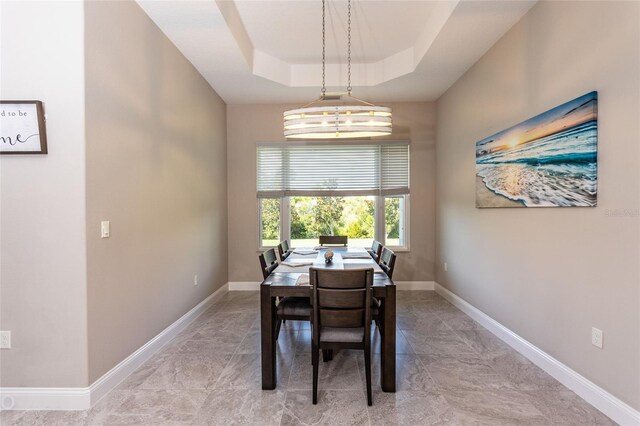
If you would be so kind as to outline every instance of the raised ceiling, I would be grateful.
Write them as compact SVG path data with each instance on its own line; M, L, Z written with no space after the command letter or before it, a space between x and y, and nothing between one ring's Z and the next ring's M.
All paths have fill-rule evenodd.
M142 8L228 104L305 102L318 97L321 83L321 0L286 1L256 0L153 1L138 0ZM352 83L354 95L378 102L436 100L510 28L528 11L535 1L415 1L390 0L384 1L352 0ZM347 80L346 53L347 1L326 0L327 89L331 91L345 90Z

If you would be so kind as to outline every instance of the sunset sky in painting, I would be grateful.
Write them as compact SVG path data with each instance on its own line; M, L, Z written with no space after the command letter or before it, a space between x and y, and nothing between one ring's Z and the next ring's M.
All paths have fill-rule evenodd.
M495 134L476 143L476 157L489 153L512 149L518 146L578 125L596 119L597 112L594 106L597 98L594 91L571 101L559 106L519 124Z

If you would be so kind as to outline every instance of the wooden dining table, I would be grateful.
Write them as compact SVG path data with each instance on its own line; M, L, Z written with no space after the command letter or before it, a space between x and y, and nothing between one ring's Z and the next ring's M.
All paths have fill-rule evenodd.
M385 274L364 249L341 247L340 248L294 249L285 262L280 264L260 285L261 299L261 350L262 372L262 389L269 390L277 387L275 326L276 322L276 298L287 297L311 297L312 289L308 280L308 268L312 266L318 268L343 269L370 267L374 268L373 296L381 300L383 307L381 320L384 331L381 335L381 362L380 387L385 392L395 392L396 354L396 287L392 280ZM327 250L334 251L334 260L328 264L324 262L324 255Z

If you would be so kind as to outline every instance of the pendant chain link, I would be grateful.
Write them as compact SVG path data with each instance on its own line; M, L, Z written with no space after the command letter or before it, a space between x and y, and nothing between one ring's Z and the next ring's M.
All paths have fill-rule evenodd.
M322 85L321 94L324 99L326 91L325 80L325 63L326 59L325 52L326 47L325 38L326 33L325 26L325 0L322 0Z
M351 83L351 0L348 0L348 80L347 91L350 95L352 90Z

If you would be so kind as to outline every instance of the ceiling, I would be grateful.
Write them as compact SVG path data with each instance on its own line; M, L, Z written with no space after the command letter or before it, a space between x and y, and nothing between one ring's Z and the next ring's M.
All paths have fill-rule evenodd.
M303 103L319 97L322 78L321 54L322 50L322 4L320 0L237 0L163 1L137 0L141 7L228 104L257 103ZM377 102L406 101L428 101L437 99L507 31L532 7L536 0L509 1L455 0L428 1L424 0L352 0L352 83L354 96ZM326 82L328 91L343 91L347 85L347 2L342 0L326 0Z

